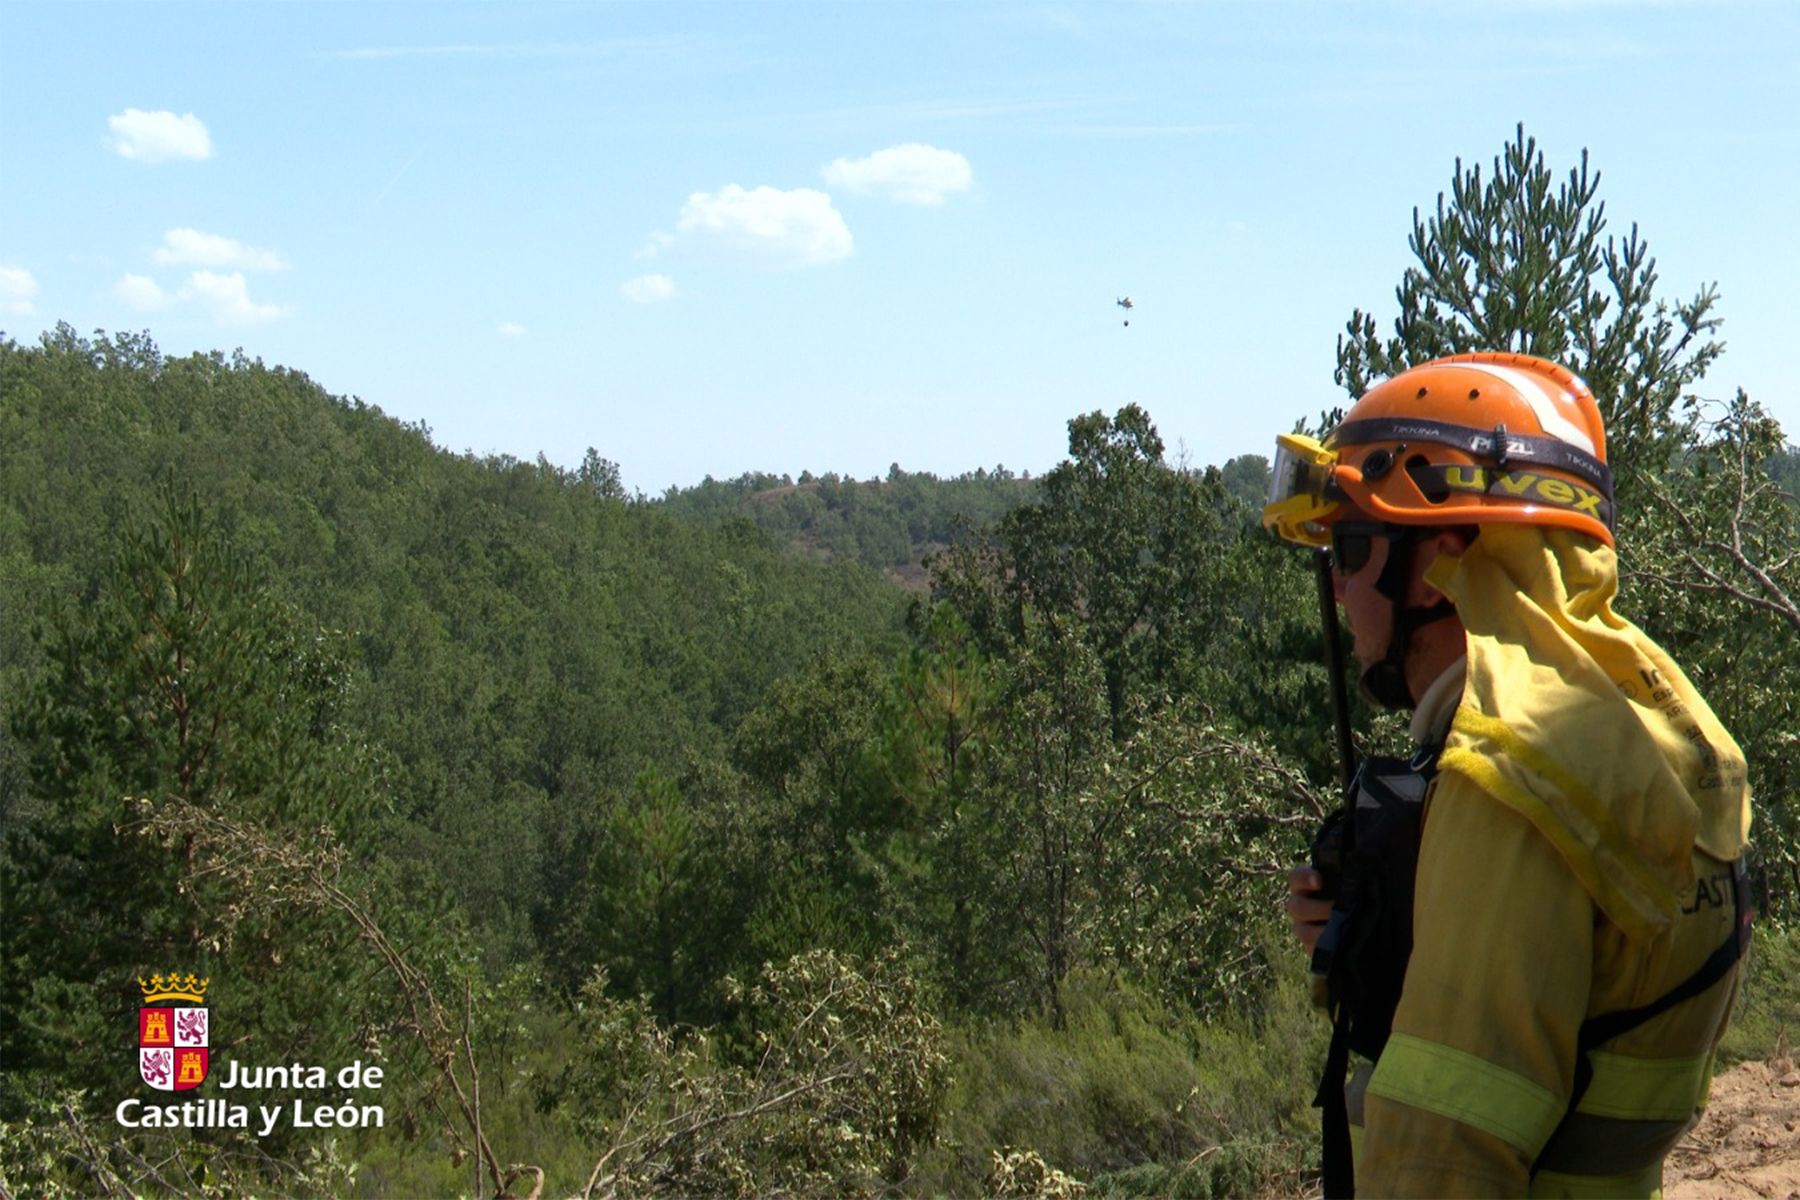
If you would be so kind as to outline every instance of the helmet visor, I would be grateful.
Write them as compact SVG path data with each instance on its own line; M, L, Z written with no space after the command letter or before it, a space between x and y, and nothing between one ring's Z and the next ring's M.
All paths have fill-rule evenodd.
M1278 435L1268 501L1262 512L1262 526L1274 529L1284 539L1311 546L1323 546L1329 543L1329 534L1323 522L1338 508L1340 501L1327 495L1327 487L1338 456L1313 438L1297 434Z

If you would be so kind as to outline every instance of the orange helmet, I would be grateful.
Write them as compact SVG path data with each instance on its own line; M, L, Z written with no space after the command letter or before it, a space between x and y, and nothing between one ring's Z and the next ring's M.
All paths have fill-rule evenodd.
M1554 363L1528 355L1486 352L1443 357L1404 371L1367 391L1322 444L1300 435L1281 436L1264 523L1292 541L1322 546L1346 502L1375 520L1391 524L1437 526L1493 522L1547 525L1578 530L1612 546L1613 500L1602 419L1591 391L1577 375Z

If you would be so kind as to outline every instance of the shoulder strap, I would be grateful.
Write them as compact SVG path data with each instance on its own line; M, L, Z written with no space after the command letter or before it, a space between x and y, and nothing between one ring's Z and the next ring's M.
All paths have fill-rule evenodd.
M1750 900L1748 873L1742 856L1732 866L1735 921L1733 931L1691 975L1671 990L1650 1003L1636 1008L1597 1015L1584 1021L1578 1030L1576 1067L1573 1088L1563 1119L1564 1125L1574 1113L1593 1078L1592 1051L1681 1003L1700 995L1722 979L1747 951L1751 940L1753 911Z
M1663 996L1639 1008L1598 1015L1584 1022L1578 1036L1578 1047L1584 1053L1633 1029L1680 1003L1701 994L1721 979L1747 951L1750 940L1753 913L1749 904L1747 871L1741 857L1733 863L1733 889L1736 918L1733 932L1692 975Z
M1351 1200L1354 1196L1354 1164L1345 1091L1348 1075L1349 1043L1349 1024L1347 1012L1340 1010L1335 1019L1326 1063L1313 1104L1321 1110L1322 1150L1322 1195L1325 1200Z

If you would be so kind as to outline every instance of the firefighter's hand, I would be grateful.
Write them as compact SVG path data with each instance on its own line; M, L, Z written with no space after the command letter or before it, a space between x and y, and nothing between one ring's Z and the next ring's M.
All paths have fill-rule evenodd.
M1313 952L1330 915L1332 902L1315 894L1324 884L1318 871L1309 866L1299 866L1290 870L1287 877L1288 889L1285 905L1293 931L1309 955Z

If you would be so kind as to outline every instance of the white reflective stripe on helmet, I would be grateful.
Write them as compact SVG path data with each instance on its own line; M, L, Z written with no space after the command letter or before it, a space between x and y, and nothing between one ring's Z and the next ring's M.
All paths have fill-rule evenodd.
M1458 361L1454 364L1461 368L1485 373L1510 387L1531 406L1544 433L1558 438L1592 455L1599 453L1589 434L1567 416L1558 401L1557 396L1565 393L1561 387L1550 382L1542 375L1494 363Z

